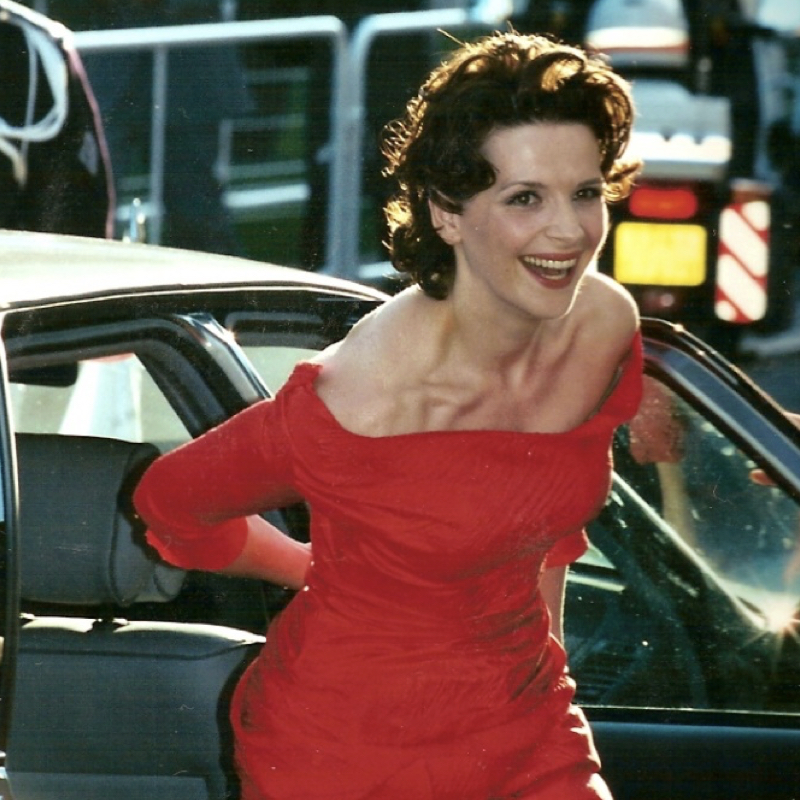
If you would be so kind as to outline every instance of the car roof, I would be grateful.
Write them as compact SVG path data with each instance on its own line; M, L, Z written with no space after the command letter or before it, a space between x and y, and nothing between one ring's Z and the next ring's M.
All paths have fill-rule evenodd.
M49 234L0 230L0 311L86 299L165 291L215 289L238 286L281 285L304 286L343 291L365 297L380 299L384 296L376 290L352 282L298 269L233 257L143 244Z

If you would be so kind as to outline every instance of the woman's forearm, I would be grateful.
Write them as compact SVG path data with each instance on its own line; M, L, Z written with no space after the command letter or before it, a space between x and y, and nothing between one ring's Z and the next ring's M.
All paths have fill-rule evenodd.
M564 639L563 632L563 610L567 571L566 565L543 570L540 582L540 590L550 613L550 627L552 635L562 643Z
M293 589L300 589L304 585L306 573L311 561L311 545L299 542L288 536L259 516L251 516L247 518L248 528L244 549L234 561L219 571L223 574L260 579Z

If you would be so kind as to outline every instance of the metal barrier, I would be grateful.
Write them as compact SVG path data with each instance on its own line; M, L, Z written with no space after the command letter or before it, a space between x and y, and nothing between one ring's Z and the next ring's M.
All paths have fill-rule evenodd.
M334 160L332 180L342 188L336 202L330 205L330 217L327 271L354 279L361 276L360 266L359 228L362 187L362 153L365 116L365 96L367 65L370 49L377 38L386 35L410 34L445 29L449 31L482 25L495 24L503 19L509 7L501 6L499 11L494 7L487 11L485 2L478 10L457 8L372 15L363 19L354 31L345 64L345 94L340 97L344 110L342 114L344 129L339 143L343 150Z
M153 210L148 239L160 243L163 211L164 163L167 105L168 51L173 48L238 44L295 40L321 39L330 41L333 63L330 112L331 130L325 272L356 279L361 276L359 230L362 190L362 161L367 63L371 47L379 36L433 32L440 29L451 31L497 25L508 17L514 6L509 0L481 0L470 7L371 15L361 20L350 40L343 22L334 16L315 16L281 19L154 27L122 30L77 32L74 36L77 48L83 53L151 50L154 56L149 205Z
M167 108L168 54L171 49L188 47L234 45L295 40L323 39L329 41L332 52L332 87L331 122L333 163L328 195L330 207L335 207L334 198L341 197L344 190L339 184L344 171L336 162L346 152L340 143L344 134L343 115L346 76L344 67L347 50L347 31L341 20L333 16L312 16L283 19L245 21L101 31L83 31L74 33L75 46L82 53L116 52L146 50L153 52L153 81L148 206L153 210L149 220L148 239L155 243L160 243L162 226ZM330 218L328 230L329 242L334 221Z

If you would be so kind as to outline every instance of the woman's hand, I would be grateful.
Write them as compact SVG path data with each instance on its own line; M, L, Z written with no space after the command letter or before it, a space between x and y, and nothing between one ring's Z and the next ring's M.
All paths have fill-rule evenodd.
M560 566L549 568L544 570L540 579L540 590L550 613L550 633L563 645L564 640L563 625L563 612L567 572L567 566Z

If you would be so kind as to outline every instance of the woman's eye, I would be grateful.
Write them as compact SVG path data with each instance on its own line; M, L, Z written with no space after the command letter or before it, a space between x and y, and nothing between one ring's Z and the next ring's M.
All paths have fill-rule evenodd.
M587 187L577 192L576 199L586 201L592 201L600 198L604 196L604 194L602 186L590 186L592 187Z
M512 196L509 200L509 205L520 206L529 206L534 204L540 200L536 193L529 191L523 191L525 192L520 192Z

